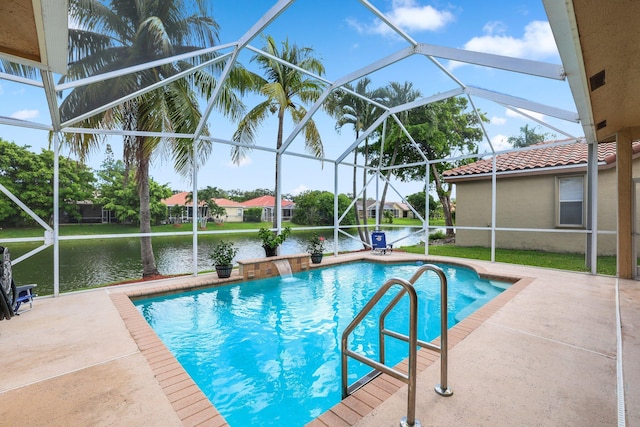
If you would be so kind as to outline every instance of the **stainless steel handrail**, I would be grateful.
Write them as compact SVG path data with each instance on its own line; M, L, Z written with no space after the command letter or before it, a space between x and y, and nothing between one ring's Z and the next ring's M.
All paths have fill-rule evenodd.
M401 420L401 425L414 426L421 424L415 418L417 353L416 355L417 339L417 294L412 284L405 279L391 278L381 287L347 327L343 333L341 342L342 356L342 395L344 400L348 395L348 383L347 379L348 373L348 355L357 360L408 384L407 416ZM408 371L406 375L400 371L396 370L376 361L354 352L347 348L349 335L358 325L390 288L395 285L399 285L403 288L401 292L409 295L410 303L409 315L410 319L408 340L410 349L409 354Z
M440 346L436 346L430 343L421 340L417 340L417 344L423 348L427 348L441 353L441 383L435 386L435 391L439 394L447 397L452 395L453 391L448 388L447 379L448 381L448 285L445 273L441 268L431 264L425 264L416 271L409 281L413 286L425 271L433 271L439 276L441 287L441 323ZM382 312L379 319L380 363L385 364L385 346L384 335L390 336L403 341L408 342L408 336L385 329L385 323L386 317L389 313L406 293L405 288L397 294Z
M359 361L408 384L407 416L402 418L400 422L400 426L420 426L420 422L415 419L416 389L417 359L417 346L438 351L441 355L441 384L436 385L435 390L439 395L450 396L454 393L447 387L448 351L448 316L447 279L442 269L434 265L426 264L419 268L409 281L399 278L393 278L387 281L374 295L343 332L341 341L342 359L342 395L343 399L349 395L348 380L348 357L350 356ZM440 277L441 291L441 331L439 347L427 342L417 339L417 294L413 285L425 271L433 271ZM393 285L398 285L402 288L380 314L379 323L380 362L347 349L349 336ZM407 374L385 365L385 348L384 339L385 335L399 339L409 344L409 357ZM409 336L385 329L386 316L407 293L409 297Z

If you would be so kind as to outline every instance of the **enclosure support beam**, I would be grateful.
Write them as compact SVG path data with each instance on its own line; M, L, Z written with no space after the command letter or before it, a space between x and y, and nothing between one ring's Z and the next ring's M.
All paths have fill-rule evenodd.
M496 175L497 167L497 156L494 151L492 159L492 179L491 183L492 187L491 210L491 262L495 262L496 228L496 222L497 214L496 216L497 200L497 179Z
M338 243L339 227L341 219L339 216L339 191L338 184L339 180L338 167L338 163L334 163L334 227L333 231L334 247L334 256L338 256ZM345 213L349 210L347 209ZM357 213L357 207L356 210Z
M597 224L597 199L598 177L598 143L590 143L588 146L587 184L587 230L591 230L591 234L587 234L585 260L586 265L590 270L592 274L597 274L597 233L598 229Z
M633 260L633 244L632 226L633 222L632 191L632 139L625 131L617 132L616 139L616 147L617 163L616 167L617 179L618 198L617 239L617 269L618 277L625 279L632 279L634 275L635 260Z

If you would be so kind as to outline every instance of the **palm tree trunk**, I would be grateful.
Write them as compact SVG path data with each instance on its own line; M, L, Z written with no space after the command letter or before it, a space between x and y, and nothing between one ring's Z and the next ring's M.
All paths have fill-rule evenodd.
M359 213L357 204L356 202L355 209L355 219L356 225L361 242L363 242L363 248L367 250L367 246L364 244L365 240L364 235L364 231L360 227L361 222L360 221L360 213ZM354 150L354 156L353 179L353 194L355 198L357 191L357 166L356 168L357 160L357 150ZM362 204L362 209L365 210L365 205L364 200Z
M389 168L386 174L386 177L380 202L381 209L384 213L384 207L386 199L386 195L388 190L389 182L391 178L393 170ZM389 167L395 165L395 160L397 156L398 148L399 144L397 140L389 163Z
M150 196L149 169L150 156L143 153L140 157L138 172L138 188L140 203L140 233L151 233ZM158 275L159 273L156 266L152 245L152 241L150 236L144 236L140 238L141 248L141 259L143 267L143 277ZM143 145L142 141L138 141L140 147Z
M276 149L278 150L282 147L283 133L284 109L280 108L278 115L278 125L277 140ZM281 191L278 191L279 180L280 156L276 154L275 173L275 184L274 189L276 197L281 194ZM277 228L278 224L278 219L280 215L278 203L278 200L274 200L275 204L273 211L273 228Z
M366 209L367 199L366 184L367 186L367 172L366 165L368 165L368 138L365 138L364 168L363 169L363 183L364 187L363 196L363 222L364 226L363 230L364 236L364 241L368 244L370 244L370 240L368 226L368 209Z
M449 238L454 235L451 209L450 192L445 191L441 180L435 164L432 164L432 169L436 191L441 202L445 219L446 229L446 234Z

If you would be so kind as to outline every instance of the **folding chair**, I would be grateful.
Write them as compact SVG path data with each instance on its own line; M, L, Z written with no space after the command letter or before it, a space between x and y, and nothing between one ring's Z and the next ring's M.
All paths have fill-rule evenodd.
M372 253L378 255L382 255L387 253L387 251L392 252L392 245L388 245L386 242L386 236L384 232L380 231L373 231L372 234Z
M36 284L29 284L20 286L16 286L12 276L12 269L9 249L5 247L0 246L0 288L2 291L0 297L0 320L3 318L10 319L13 315L17 315L21 305L27 303L29 304L29 309L22 311L27 311L32 308L33 298L38 295L33 293L33 288L37 286Z
M33 302L33 298L38 295L33 293L33 288L37 286L36 284L26 284L28 285L16 286L16 301L14 307L14 314L19 316L19 310L21 305L28 303L30 308L23 310L23 312L28 311L32 309Z

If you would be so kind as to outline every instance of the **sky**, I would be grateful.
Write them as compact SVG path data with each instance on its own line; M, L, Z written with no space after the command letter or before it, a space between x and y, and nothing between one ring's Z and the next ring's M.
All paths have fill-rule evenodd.
M538 0L522 1L464 0L440 1L408 0L377 0L370 2L417 42L516 57L558 64L560 60L542 3ZM357 0L297 0L264 30L277 41L287 40L300 46L311 47L326 67L324 78L333 81L409 45ZM576 112L568 83L512 73L484 67L439 60L442 66L465 84L519 97ZM275 156L270 152L254 150L238 165L231 163L230 145L214 144L212 155L197 175L197 188L212 186L227 190L273 189ZM342 166L335 169L332 163L292 156L283 156L283 193L296 195L305 190L334 190L336 186L339 193L352 193L352 167ZM424 56L415 55L369 74L373 87L382 87L393 81L412 83L425 97L456 88L456 83ZM220 44L236 41L277 2L263 0L212 1L212 15L220 26ZM0 116L50 124L46 100L41 90L0 79ZM525 124L547 134L549 139L565 137L493 102L475 98L476 105L490 120L485 129L496 150L508 149L507 137L518 135ZM354 141L354 131L346 126L338 133L335 129L335 120L320 112L313 117L320 131L327 159L334 159L343 154ZM0 124L0 138L29 146L35 151L48 147L48 134L44 132ZM192 182L174 173L169 160L158 155L154 160L151 172L153 179L176 190L192 190ZM211 136L229 141L238 124L214 112L208 120ZM257 145L274 148L276 137L276 116L267 120L258 130ZM399 201L402 197L422 190L424 182L404 183L394 180L387 199ZM579 125L537 115L538 119L577 137L584 135ZM98 169L104 158L103 149L93 153L88 160L89 167ZM247 68L258 71L251 59L254 52L244 51L238 60ZM368 196L381 192L383 182L374 180L368 184ZM247 111L263 99L254 95L243 98ZM305 153L302 139L297 137L289 150L295 153ZM121 139L114 137L108 141L117 157L121 150ZM479 152L490 152L489 143L486 139L479 144ZM249 44L257 48L262 47L262 39L258 37ZM286 137L293 128L289 121L285 130ZM348 154L347 161L352 161L354 155Z

